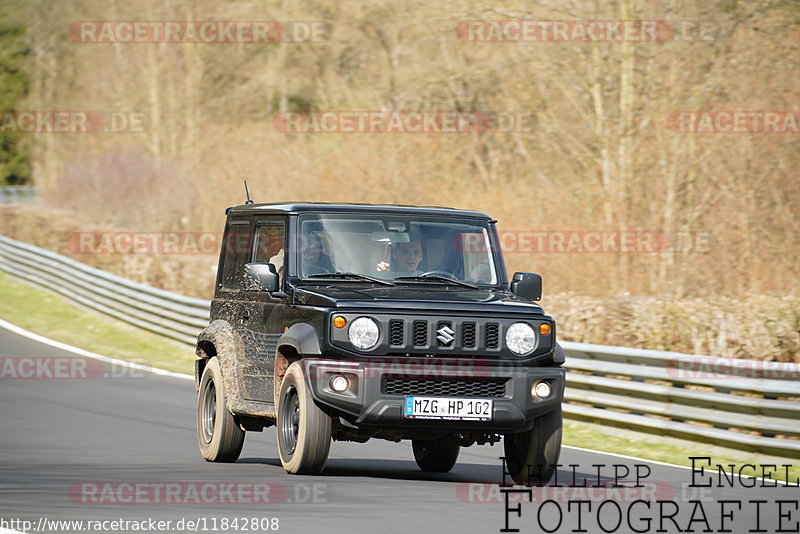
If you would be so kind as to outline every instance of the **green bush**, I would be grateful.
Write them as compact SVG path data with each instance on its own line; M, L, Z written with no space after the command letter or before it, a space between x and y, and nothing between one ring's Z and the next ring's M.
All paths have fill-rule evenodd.
M24 66L30 51L24 40L24 28L10 26L0 26L0 113L6 114L15 110L27 93L29 82ZM27 145L24 138L20 134L5 133L0 129L0 185L22 185L30 182L31 168Z

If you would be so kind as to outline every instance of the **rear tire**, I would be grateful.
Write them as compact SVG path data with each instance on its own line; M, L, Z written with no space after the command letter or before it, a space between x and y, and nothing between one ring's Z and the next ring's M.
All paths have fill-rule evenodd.
M516 484L541 486L547 484L554 474L560 453L562 432L562 411L560 405L556 410L541 416L535 420L533 429L527 432L504 435L504 447L507 467L510 475Z
M332 419L315 404L308 388L301 366L296 362L288 367L282 382L278 398L277 415L277 439L281 463L286 471L291 474L319 474L323 470L329 454L332 431Z
M202 457L208 461L215 462L236 462L242 450L245 434L236 422L232 414L228 411L225 398L222 375L218 359L214 357L208 360L201 378L198 396L197 413L197 427L198 443Z
M412 440L412 447L415 460L420 469L427 472L432 472L445 473L450 471L456 463L461 447L457 444L435 440Z

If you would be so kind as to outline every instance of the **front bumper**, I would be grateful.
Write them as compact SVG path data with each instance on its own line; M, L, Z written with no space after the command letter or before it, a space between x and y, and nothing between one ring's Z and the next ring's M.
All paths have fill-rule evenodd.
M470 363L409 360L402 363L377 361L371 362L358 362L312 359L305 359L300 361L313 398L322 407L330 413L341 416L360 428L385 429L403 429L492 432L497 433L520 432L531 428L536 418L557 408L563 400L565 370L560 367L513 367L493 365L474 365ZM399 378L411 381L447 381L447 386L453 386L458 381L483 382L487 381L504 382L504 390L491 396L468 394L468 398L490 398L494 401L491 421L431 419L410 419L403 416L403 409L406 393L386 393L387 379ZM535 382L548 381L553 391L547 399L532 396L531 388ZM336 375L345 375L352 387L340 394L331 388L331 378ZM429 395L417 394L417 396L462 396L450 394Z

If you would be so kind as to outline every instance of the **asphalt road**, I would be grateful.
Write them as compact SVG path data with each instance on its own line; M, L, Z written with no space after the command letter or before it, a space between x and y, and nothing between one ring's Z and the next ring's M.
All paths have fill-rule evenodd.
M48 370L48 359L69 370L66 352L0 328L0 439L0 527L22 530L19 520L32 521L29 530L78 531L77 525L45 528L52 520L170 520L173 526L181 519L199 521L198 531L224 530L223 517L229 520L227 532L252 531L254 517L261 527L277 525L263 519L277 518L279 532L440 532L481 533L500 532L508 514L509 526L524 532L578 532L576 500L590 500L592 509L582 504L581 525L585 532L680 532L690 526L695 532L749 532L760 526L762 533L796 527L800 514L796 507L800 489L791 487L747 488L737 482L733 488L692 488L689 470L567 448L562 450L559 486L532 491L530 503L526 493L509 493L510 506L521 511L508 513L499 488L501 445L464 448L453 472L440 475L422 474L415 465L409 442L334 443L323 476L288 476L279 465L274 430L248 434L240 460L232 465L203 462L198 452L195 433L195 393L193 381L115 368L116 377L92 377L110 371L109 365L83 362L64 378L13 378L34 368L23 360L37 362L39 375L58 374L55 365ZM599 463L601 485L613 483L614 467L631 472L620 484L634 485L637 465L643 475L642 488L570 488L574 471L576 483L596 484ZM668 519L659 525L659 507L669 516L673 504L657 504L657 500L675 501L677 525ZM733 516L721 525L721 506ZM720 500L742 501L741 511L736 504L720 505ZM757 511L751 500L763 500ZM238 529L232 528L234 518L239 518ZM560 507L563 521L558 525Z

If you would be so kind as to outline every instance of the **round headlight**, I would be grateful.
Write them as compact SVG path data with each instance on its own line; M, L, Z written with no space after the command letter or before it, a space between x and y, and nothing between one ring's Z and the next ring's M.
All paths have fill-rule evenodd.
M348 336L351 343L357 348L363 350L369 349L377 344L379 335L379 331L377 323L372 319L365 317L361 317L351 322L348 332Z
M511 325L507 330L505 338L507 347L513 352L518 355L524 355L533 351L537 344L537 340L535 332L532 327L525 323L518 322Z

